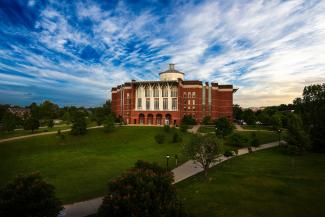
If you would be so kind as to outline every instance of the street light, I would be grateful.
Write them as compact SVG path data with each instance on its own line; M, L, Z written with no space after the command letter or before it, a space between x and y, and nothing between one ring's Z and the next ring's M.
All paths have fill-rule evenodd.
M281 134L281 130L279 128L278 130L278 145L280 145Z
M166 157L166 168L168 171L168 163L170 156L168 154Z

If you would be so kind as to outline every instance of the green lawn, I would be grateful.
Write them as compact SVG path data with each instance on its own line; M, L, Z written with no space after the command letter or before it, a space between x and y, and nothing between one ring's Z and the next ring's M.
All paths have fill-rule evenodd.
M272 131L272 127L271 126L257 125L242 125L240 126L244 129L253 130L268 130Z
M198 132L203 133L208 133L215 132L215 126L200 126L198 130Z
M323 208L325 203L325 154L309 154L296 157L285 155L281 152L279 148L274 149L261 151L251 154L234 158L219 165L209 171L209 180L205 180L202 173L186 180L176 185L179 199L184 203L185 207L193 216L208 217L234 217L238 216L243 217L273 217L277 217L324 216Z
M174 155L178 154L182 163L185 159L180 155L181 143L174 144L170 142L173 133L168 134L168 140L163 144L157 144L154 140L154 136L159 132L163 132L163 128L155 127L120 127L114 132L110 134L103 133L103 129L97 129L89 130L87 135L81 136L72 136L67 133L65 138L62 142L54 135L41 136L26 139L3 143L0 144L0 187L10 180L18 173L28 173L34 171L40 171L47 181L56 187L57 196L65 203L79 201L103 195L106 191L107 182L120 174L124 170L133 166L136 160L140 159L152 162L157 162L163 166L166 164L165 155L171 155L170 164L174 168ZM183 136L183 143L188 139L189 133Z
M270 143L271 142L278 141L279 137L278 133L277 133L273 131L253 131L255 132L260 144ZM238 133L244 135L249 138L253 132L251 131L235 131ZM281 135L281 138L282 140L285 134L284 131Z

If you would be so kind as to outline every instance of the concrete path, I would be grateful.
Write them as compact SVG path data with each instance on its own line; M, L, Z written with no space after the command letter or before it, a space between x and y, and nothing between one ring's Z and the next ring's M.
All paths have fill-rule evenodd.
M197 132L200 127L200 125L194 125L192 128L187 130L188 132L193 133L197 133Z
M256 131L261 131L272 132L272 130L258 129L245 129L241 127L243 126L236 124L235 123L235 127L237 131L253 131L251 132Z
M58 216L62 217L82 217L90 215L96 213L103 200L103 197L99 197L94 199L67 205L65 205L61 215ZM174 184L199 173L203 171L201 167L192 160L186 162L180 166L172 170L174 174ZM257 151L274 147L278 146L279 144L277 141L272 143L268 143L262 145L257 148L253 148L253 151ZM226 157L222 156L218 157L217 160L211 167L215 166L220 163L237 156L230 157ZM243 148L238 150L238 156L243 155L249 153L247 148Z
M22 136L14 137L3 139L0 140L0 143L11 141L22 139L38 136L49 135L53 134L57 134L57 131L49 131L51 132L46 132L31 134ZM96 126L92 127L88 127L87 129L103 128L102 127L104 126ZM72 130L70 129L64 129L66 130L61 130L61 132L68 132Z

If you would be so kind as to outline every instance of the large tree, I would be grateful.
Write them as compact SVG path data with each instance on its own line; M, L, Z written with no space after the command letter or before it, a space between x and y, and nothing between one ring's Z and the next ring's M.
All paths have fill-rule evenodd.
M71 134L74 135L81 135L86 133L87 131L87 125L86 120L83 114L84 113L79 113L79 115L75 114L74 121L73 119L73 124L71 130Z
M5 115L4 115L2 120L4 125L5 131L6 129L9 133L9 131L13 131L17 126L17 117L13 114L10 112L6 112Z
M321 84L306 86L303 91L303 98L298 98L294 100L294 104L297 113L301 115L305 128L309 133L314 150L318 151L325 152L325 94L325 83Z
M225 117L223 117L219 118L216 122L216 126L215 124L216 130L216 135L218 136L222 136L222 138L223 138L228 135L232 133L234 128L233 124Z
M134 167L115 180L111 181L108 186L108 191L98 212L98 216L103 217L153 217L151 216L160 217L182 217L187 216L183 210L176 196L176 188L172 185L173 181L173 174L169 171L154 164L147 163L139 160Z
M0 216L7 217L57 217L59 213L62 209L61 203L55 196L54 187L43 180L39 173L33 173L28 175L20 175L15 178L13 182L7 184L4 188L0 190Z
M223 148L222 141L218 139L215 135L211 134L202 135L196 134L195 134L190 141L191 142L186 143L183 150L184 154L191 159L199 163L200 166L204 169L204 173L207 178L208 175L208 170L212 163L216 162L219 155L223 153Z
M27 130L32 130L30 131L34 132L34 130L38 129L40 125L40 124L39 120L35 117L31 116L24 120L24 129Z

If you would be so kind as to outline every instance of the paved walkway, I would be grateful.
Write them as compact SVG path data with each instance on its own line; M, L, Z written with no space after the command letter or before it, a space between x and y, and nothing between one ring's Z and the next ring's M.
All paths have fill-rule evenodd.
M9 138L3 139L0 140L0 143L11 141L22 139L38 136L49 135L53 134L57 134L57 131L51 131L49 132L45 132L32 134L21 136ZM88 127L87 129L103 128L102 127L104 126L96 126L92 127ZM68 132L72 130L70 129L64 129L66 130L61 130L61 132Z
M235 127L237 131L263 131L272 132L272 130L258 129L245 129L241 127L243 126L236 124L235 123Z
M64 206L64 210L60 216L65 217L82 217L90 215L96 213L98 209L102 202L103 197L100 197L90 200L76 203L67 205ZM201 167L192 160L186 162L180 166L172 170L174 174L174 184L183 180L199 173L203 171ZM280 144L277 142L273 142L271 143L263 144L257 148L253 148L253 151L257 151L274 147ZM224 157L223 155L217 158L219 159L210 167L212 167L236 156L230 157ZM238 156L243 155L249 153L247 148L243 148L238 150Z

